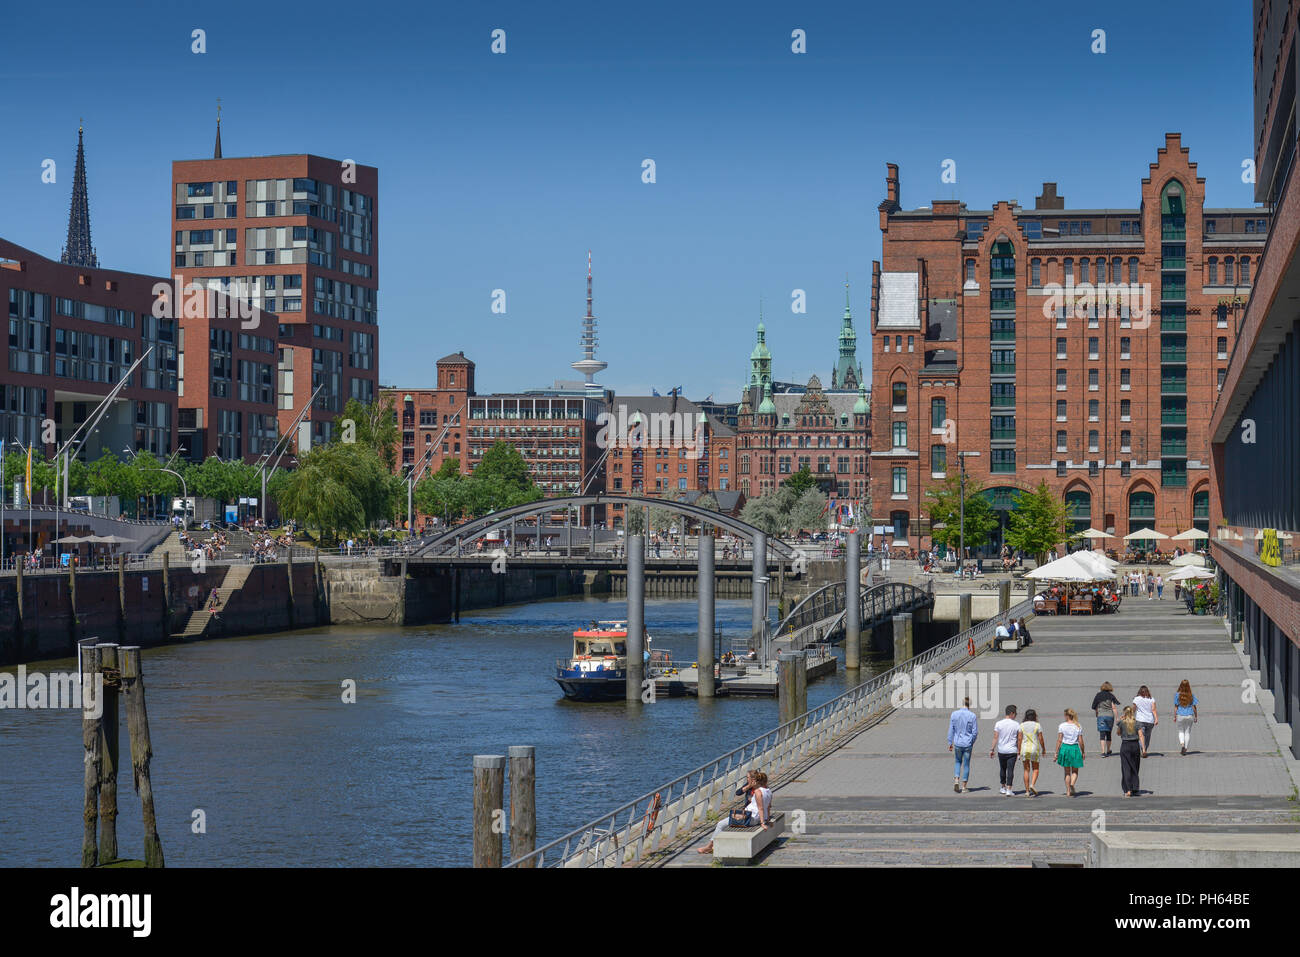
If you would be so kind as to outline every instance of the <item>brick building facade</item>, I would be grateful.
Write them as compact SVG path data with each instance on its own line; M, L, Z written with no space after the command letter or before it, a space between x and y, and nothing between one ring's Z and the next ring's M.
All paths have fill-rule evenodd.
M1177 134L1169 134L1139 186L1139 205L1126 209L1068 209L1050 182L1030 210L1012 200L978 212L953 199L915 210L902 209L897 165L888 166L886 197L879 206L883 261L874 263L872 305L873 388L880 438L870 457L875 519L915 545L929 545L927 490L958 470L961 451L969 474L985 484L1000 522L990 549L1000 546L1015 493L1044 481L1065 499L1074 528L1094 527L1116 536L1150 526L1166 534L1209 525L1209 415L1226 373L1241 305L1249 291L1268 228L1269 213L1259 208L1205 208L1205 184Z

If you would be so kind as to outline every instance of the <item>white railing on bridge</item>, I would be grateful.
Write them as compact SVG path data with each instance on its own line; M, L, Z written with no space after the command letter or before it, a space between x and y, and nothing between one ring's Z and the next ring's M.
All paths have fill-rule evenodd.
M721 817L749 770L765 770L773 781L811 757L832 748L848 733L891 711L895 676L921 669L924 674L940 674L968 660L972 641L978 654L992 637L1001 618L1032 614L1032 601L1022 601L998 616L985 621L808 712L562 836L506 866L617 867L642 862L696 828Z

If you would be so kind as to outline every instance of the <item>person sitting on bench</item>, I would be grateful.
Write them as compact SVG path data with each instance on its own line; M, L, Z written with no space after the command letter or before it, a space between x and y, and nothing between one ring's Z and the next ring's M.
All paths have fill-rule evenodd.
M772 792L767 786L768 780L767 775L760 771L750 771L747 775L747 782L735 794L750 797L743 811L736 809L718 822L713 833L715 837L729 827L752 827L759 824L765 830L771 828L771 808ZM713 839L709 843L699 849L699 854L712 853L714 848Z

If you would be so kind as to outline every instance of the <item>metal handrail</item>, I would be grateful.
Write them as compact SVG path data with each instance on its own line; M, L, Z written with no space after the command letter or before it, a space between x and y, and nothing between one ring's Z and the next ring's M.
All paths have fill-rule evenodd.
M892 710L892 692L896 677L920 669L928 682L929 674L946 671L970 656L971 643L981 653L1004 615L991 618L925 652L910 659L782 725L674 779L511 862L505 866L616 867L639 862L677 837L719 815L748 770L765 766L771 779L796 767L812 755L826 751L852 731ZM1009 608L1005 615L1017 617L1032 613L1032 600L1025 600Z

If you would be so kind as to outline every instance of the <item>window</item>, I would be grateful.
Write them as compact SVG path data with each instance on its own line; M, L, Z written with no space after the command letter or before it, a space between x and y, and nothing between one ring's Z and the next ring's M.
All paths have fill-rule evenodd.
M1205 235L1211 235L1216 233L1217 225L1217 221L1213 219L1207 219L1205 222Z
M1056 369L1056 391L1065 391L1067 388L1067 370L1063 369Z
M1239 265L1239 285L1250 285L1250 261L1249 257L1242 256L1240 260Z
M1090 399L1088 405L1088 420L1094 422L1099 420L1099 400L1095 399Z
M910 334L907 338L908 353L914 352L914 336Z
M888 353L890 352L891 339L889 335L885 335L883 338L883 352Z
M946 445L931 445L930 455L931 471L933 476L941 476L946 474Z
M1008 449L1001 448L990 450L991 473L1011 473L1015 471L1016 465L1016 453L1014 448Z
M1131 341L1130 337L1120 337L1120 358L1126 360L1131 359Z
M1121 421L1131 421L1131 400L1127 399L1122 399L1120 405L1120 417Z
M982 235L986 221L983 219L972 219L967 221L966 226L966 240L979 240Z
M1225 257L1223 261L1224 279L1224 285L1234 285L1234 278L1233 257Z
M895 335L895 352L902 352L902 335Z
M907 449L907 423L904 421L895 421L893 424L893 449Z
M1106 282L1106 259L1099 257L1096 261L1096 271L1097 269L1096 281L1099 285Z
M1089 369L1088 376L1088 385L1089 391L1097 391L1099 388L1099 370L1095 369Z
M906 467L894 467L892 470L892 495L907 495L907 471Z
M1089 282L1089 260L1086 258L1081 258L1079 262L1079 282L1084 283Z
M966 277L965 276L966 282L971 283L976 282L976 263L974 259L968 259L965 261Z
M1031 272L1030 285L1034 287L1041 286L1041 259L1035 258L1031 260Z
M1221 359L1227 359L1227 341L1226 337L1218 337L1216 341L1216 358Z
M892 406L894 411L906 411L907 407L907 384L904 382L894 382L891 387L892 395Z
M1088 342L1088 358L1091 360L1095 360L1099 358L1099 341L1098 337L1089 337Z
M1131 369L1125 368L1121 370L1120 387L1122 391L1131 391Z
M1067 432L1064 430L1058 430L1056 433L1056 452L1068 452L1067 436Z
M1120 435L1120 452L1131 452L1131 430L1121 430Z
M996 407L1011 407L1015 405L1015 383L992 383L990 389L990 405Z
M1219 369L1217 372L1217 387L1218 391L1222 391L1226 378L1226 369Z
M1067 359L1067 339L1064 337L1058 337L1056 340L1056 359ZM1064 370L1058 370L1058 379L1059 377L1059 373Z
M931 425L932 431L944 431L945 427L946 415L946 399L942 397L937 397L931 399Z
M1064 260L1064 275L1067 284L1073 283L1074 271L1074 261L1071 257Z
M1218 261L1217 257L1210 257L1207 261L1207 284L1212 285L1217 285L1218 269Z
M1138 257L1130 257L1128 261L1129 271L1129 283L1134 284L1138 283Z
M1023 233L1026 239L1042 239L1042 224L1041 220L1025 220L1021 222Z
M1227 328L1227 306L1219 306L1216 310L1216 328Z
M1059 422L1063 422L1067 420L1067 401L1062 399L1056 401L1056 420Z
M1099 451L1099 430L1090 430L1088 434L1088 451L1091 453L1095 453Z

